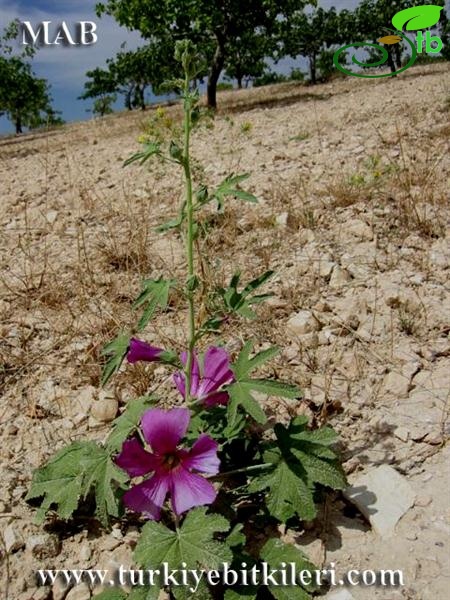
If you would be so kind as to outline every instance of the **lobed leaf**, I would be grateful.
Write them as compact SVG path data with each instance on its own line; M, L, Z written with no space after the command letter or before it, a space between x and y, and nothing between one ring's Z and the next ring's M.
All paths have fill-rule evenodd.
M107 451L93 442L76 442L61 450L45 465L34 472L31 487L26 499L29 500L42 497L42 502L37 514L37 518L39 522L43 521L47 512L53 508L60 518L66 520L70 518L76 509L81 498L86 498L93 489L96 502L96 514L102 524L107 527L109 520L109 516L119 517L119 505L116 491L124 487L124 483L128 480L128 476L113 463Z
M275 538L270 538L263 547L260 554L261 558L268 564L270 569L279 569L286 565L295 565L295 572L308 571L313 575L316 568L301 551L291 544L286 544L282 540ZM308 586L295 585L279 586L269 586L270 593L278 600L308 600L311 598L310 594L318 589L316 585L312 584Z
M129 402L124 412L112 422L113 429L106 441L106 447L112 455L120 450L125 440L133 434L139 426L141 418L146 410L155 404L156 399L152 397L142 397Z
M142 331L146 326L153 316L158 306L161 310L165 310L168 306L170 289L176 284L175 280L165 280L160 278L157 280L145 280L143 283L143 288L139 296L133 304L133 308L136 309L144 306L144 310L138 324L139 331Z
M193 510L188 513L181 527L176 531L171 530L161 523L150 521L143 527L142 534L135 549L134 557L138 564L150 569L157 568L166 561L172 568L180 568L181 563L185 561L187 569L202 567L206 569L215 569L225 562L231 562L232 552L225 544L214 539L216 533L226 532L229 528L229 522L223 517L216 514L206 514L206 508L202 507Z
M121 333L113 341L109 343L102 349L101 354L109 357L103 368L102 372L101 385L105 386L111 377L119 370L128 351L131 336L127 333Z

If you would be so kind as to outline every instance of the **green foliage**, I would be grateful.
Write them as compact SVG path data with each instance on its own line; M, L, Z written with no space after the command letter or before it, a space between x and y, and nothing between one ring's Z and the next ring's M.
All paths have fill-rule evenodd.
M169 294L172 287L176 284L176 280L164 280L162 277L157 280L145 280L143 283L143 288L139 296L133 304L133 309L144 308L143 312L138 324L138 330L142 331L153 317L158 307L162 312L167 309L169 301Z
M310 12L303 12L301 6L289 20L280 24L280 39L282 46L278 57L288 55L294 58L300 55L308 58L311 83L315 84L317 80L317 60L321 53L331 46L342 42L344 37L344 25L347 13L342 10L342 15L333 8L326 10L320 7Z
M260 557L268 564L270 569L281 569L283 564L290 565L295 565L295 573L305 571L313 573L316 568L299 549L290 544L286 544L282 540L275 538L269 539L261 550ZM275 586L269 586L271 594L278 600L307 600L311 598L310 594L317 590L317 586L311 584L303 587L299 585Z
M208 569L215 569L225 562L231 562L232 556L231 550L223 543L216 540L216 534L226 532L229 528L229 522L223 517L216 514L206 514L206 508L197 508L189 512L180 528L175 531L169 529L161 523L149 522L144 526L141 537L135 549L134 556L137 563L149 569L157 569L164 562L177 567L184 561L187 569L203 568Z
M166 39L168 44L175 48L175 40L188 39L197 44L201 55L205 57L208 65L208 106L216 108L216 87L223 69L228 67L236 78L241 71L245 77L252 66L252 59L255 64L275 52L277 30L280 19L288 19L294 9L298 10L308 3L304 0L298 0L294 3L290 0L248 0L244 3L239 0L230 0L226 3L210 2L206 0L167 0L162 3L150 3L146 0L109 0L104 3L97 4L97 14L111 14L122 26L139 30L144 38L154 40ZM200 78L207 74L205 70L196 75ZM237 53L238 48L242 48L244 55ZM167 40L169 31L171 37Z
M22 133L24 127L35 128L40 126L59 122L51 105L52 100L50 94L48 83L45 79L39 78L33 73L29 59L34 55L34 50L25 51L20 55L14 54L14 46L10 44L18 35L18 24L14 21L4 31L0 39L0 115L5 114L14 125L17 134Z
M282 522L286 521L296 515L305 520L312 520L316 514L316 510L313 494L316 484L320 484L334 489L343 489L346 484L345 477L338 463L336 454L330 447L336 440L336 435L332 429L326 428L313 433L307 430L307 417L298 417L291 422L287 429L278 423L275 427L276 443L271 445L264 455L265 462L274 465L270 471L254 479L249 487L252 492L267 490L267 506L270 514Z
M102 356L109 356L103 368L101 381L101 385L105 386L111 377L119 370L128 351L130 340L130 335L126 333L123 333L118 335L115 339L104 347L101 352Z
M256 315L251 306L260 304L273 295L271 294L261 294L255 295L254 292L266 283L273 275L273 271L267 271L262 275L249 282L240 292L238 288L241 276L240 271L233 275L228 288L219 288L218 294L222 299L226 313L234 313L245 318L254 319Z
M288 79L285 75L272 71L268 71L255 79L253 83L253 87L261 87L274 84L281 83L288 81Z
M128 438L132 436L139 426L141 418L145 411L155 405L156 401L155 397L143 397L130 401L127 405L126 410L117 418L113 421L113 429L106 441L106 447L111 454L119 452L122 447L124 441Z
M34 472L31 487L26 499L30 500L42 497L42 502L37 514L37 521L42 523L48 511L54 509L59 517L66 520L70 518L78 506L80 499L86 500L90 493L94 492L96 504L96 516L104 526L108 525L110 516L119 517L119 506L117 491L123 488L128 478L126 474L115 466L106 450L92 442L76 442L61 450L45 465Z
M270 348L260 352L251 358L250 355L254 344L249 340L243 347L236 361L232 366L236 381L227 388L230 398L227 408L228 428L234 428L238 417L238 409L240 407L258 422L262 424L266 422L266 417L258 402L254 398L251 392L258 392L277 397L282 397L292 399L300 397L300 392L296 386L277 381L249 378L250 373L275 356L278 352L278 348Z
M117 101L117 97L114 93L110 95L103 96L95 100L93 106L92 110L93 114L102 117L108 114L112 114L114 111L112 105Z

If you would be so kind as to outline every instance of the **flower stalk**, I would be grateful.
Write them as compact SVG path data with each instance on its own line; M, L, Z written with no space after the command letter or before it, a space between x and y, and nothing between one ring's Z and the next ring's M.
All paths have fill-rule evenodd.
M184 98L184 140L183 161L185 184L186 228L186 249L188 273L187 285L188 317L189 328L188 339L187 359L185 368L186 382L186 402L190 403L190 396L193 360L196 337L195 300L194 296L195 292L194 234L194 221L193 190L191 169L190 162L190 139L192 128L192 98L190 94L189 81L189 75L187 71L185 75Z

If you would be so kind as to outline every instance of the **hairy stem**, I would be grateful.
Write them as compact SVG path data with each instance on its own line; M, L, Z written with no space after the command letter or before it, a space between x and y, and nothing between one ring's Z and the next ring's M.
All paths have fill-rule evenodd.
M191 378L196 335L195 318L194 279L195 275L194 254L194 221L192 177L190 163L190 136L192 128L192 101L190 97L189 82L189 78L186 74L184 94L184 144L183 161L185 180L185 194L187 226L186 239L186 249L188 272L187 288L189 332L187 358L185 370L186 388L185 396L186 402L190 402Z

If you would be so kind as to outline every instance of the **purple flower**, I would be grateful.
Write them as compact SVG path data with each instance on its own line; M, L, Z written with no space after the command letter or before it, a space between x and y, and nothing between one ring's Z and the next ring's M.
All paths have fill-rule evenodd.
M211 504L216 499L216 492L212 484L194 471L211 475L218 474L220 462L217 454L218 444L208 435L202 434L188 451L177 447L186 433L190 419L189 409L175 408L167 411L160 409L151 409L144 413L140 423L145 441L150 445L152 452L145 450L138 440L134 439L124 442L121 453L116 459L116 463L132 477L138 477L153 473L151 477L143 482L132 487L125 493L123 499L126 506L133 511L143 513L148 519L159 520L162 507L169 493L174 514L179 515L194 507Z
M190 396L202 402L206 407L210 407L218 405L226 405L229 399L229 394L225 391L220 389L234 381L234 374L230 367L230 359L228 353L223 348L217 347L210 347L206 352L204 356L202 374L200 374L200 366L196 356L194 353L191 375ZM181 371L174 374L174 382L184 399L186 395L185 374ZM183 353L181 357L183 365L186 365L187 359L187 353Z
M132 337L129 347L127 355L127 359L129 363L135 363L139 361L153 362L159 360L160 356L164 351L164 350L150 345L142 341Z

